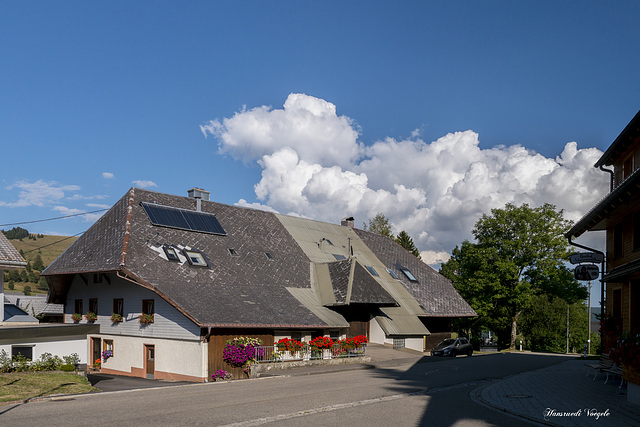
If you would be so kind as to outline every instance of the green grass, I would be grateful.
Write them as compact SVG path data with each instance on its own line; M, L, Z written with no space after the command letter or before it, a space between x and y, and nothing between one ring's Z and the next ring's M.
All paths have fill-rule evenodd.
M33 240L26 237L21 240L13 239L9 241L18 251L23 250L25 261L30 261L32 266L37 255L41 256L45 267L49 265L69 247L78 237L74 237L47 235ZM31 286L31 294L46 294L48 291L39 289L37 283L23 282L14 282L14 290L9 290L7 284L9 278L5 276L5 292L10 292L23 293L25 285Z
M78 375L74 373L52 372L22 372L20 373L10 373L0 374L0 403L19 401L23 401L28 399L60 394L73 394L86 393L99 390L91 386L88 380L83 376Z

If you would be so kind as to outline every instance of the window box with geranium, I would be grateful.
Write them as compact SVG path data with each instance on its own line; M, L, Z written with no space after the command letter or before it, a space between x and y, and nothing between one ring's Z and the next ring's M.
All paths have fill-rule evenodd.
M123 322L123 316L120 314L116 313L112 313L111 317L110 318L112 323L118 323Z
M98 316L97 315L96 313L92 312L87 312L85 316L85 317L87 321L88 322L92 323L96 321Z
M83 316L82 315L81 313L74 313L71 315L71 319L76 323L81 321Z
M146 325L154 323L154 314L148 314L144 313L139 316L139 323L143 325Z
M276 346L280 352L288 351L292 357L296 358L296 353L303 349L304 344L300 341L288 338L283 338L276 343Z

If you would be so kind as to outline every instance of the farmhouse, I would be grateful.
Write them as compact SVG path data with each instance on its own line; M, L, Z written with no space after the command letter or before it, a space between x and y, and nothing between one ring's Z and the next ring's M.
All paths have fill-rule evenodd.
M87 346L92 359L98 359L106 349L113 355L102 362L102 372L155 378L206 381L212 371L228 368L221 359L225 340L239 336L259 337L268 346L284 336L308 341L317 336L348 337L364 334L372 341L424 351L433 344L428 337L440 338L449 335L451 318L477 315L456 292L450 282L390 239L353 228L353 219L348 218L339 225L212 202L207 191L195 188L184 197L132 188L63 254L43 272L49 286L49 303L64 303L64 322L93 323L100 326L100 333L89 335Z

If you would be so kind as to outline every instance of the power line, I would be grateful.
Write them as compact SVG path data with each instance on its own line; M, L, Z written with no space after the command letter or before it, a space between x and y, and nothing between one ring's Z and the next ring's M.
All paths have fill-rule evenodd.
M109 209L102 209L86 212L74 214L51 218L38 220L28 221L13 223L4 224L0 224L0 227L19 225L27 224L36 223L55 220L68 218L78 216L101 212L107 211Z
M27 251L23 252L25 254L39 250L46 247L54 245L61 242L78 236L84 233L84 231L82 231L72 236L69 236L55 242Z

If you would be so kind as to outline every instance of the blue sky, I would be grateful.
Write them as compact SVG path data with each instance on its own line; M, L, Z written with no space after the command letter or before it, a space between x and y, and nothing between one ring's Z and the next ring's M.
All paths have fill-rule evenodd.
M210 190L214 201L267 208L333 222L354 214L358 226L381 210L391 218L396 231L406 228L434 264L470 234L470 229L480 214L507 202L539 204L548 201L558 204L575 221L606 192L606 176L590 167L640 108L639 2L626 1L602 2L371 2L272 2L62 1L1 2L0 7L0 136L4 161L0 178L0 224L34 220L109 207L133 185L183 196L194 185ZM32 232L72 235L89 228L95 215L24 225Z

